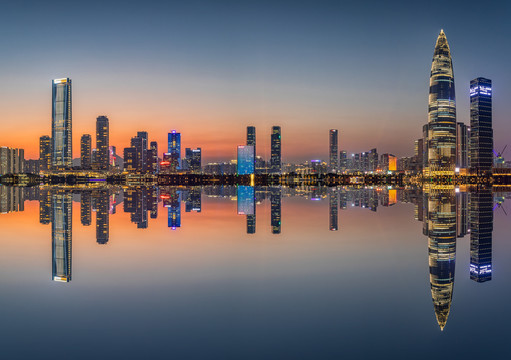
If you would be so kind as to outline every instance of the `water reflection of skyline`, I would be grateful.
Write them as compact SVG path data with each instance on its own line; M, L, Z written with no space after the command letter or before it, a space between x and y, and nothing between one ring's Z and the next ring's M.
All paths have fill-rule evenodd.
M124 212L130 214L130 221L140 229L147 229L151 221L157 219L159 206L167 208L168 228L178 230L182 225L181 213L183 202L185 212L202 213L202 196L235 200L237 204L236 214L246 217L246 234L256 234L256 207L266 202L270 208L270 234L280 234L282 230L282 198L301 197L311 201L323 201L328 203L328 225L330 231L343 230L338 221L343 212L355 207L377 213L379 206L390 207L398 203L414 203L414 219L423 222L423 233L427 237L431 296L435 315L440 329L445 329L453 300L454 288L457 238L470 237L470 267L467 272L470 279L481 284L492 280L492 240L494 203L503 201L506 195L493 193L491 189L461 189L450 187L415 189L370 188L362 189L335 187L286 188L278 187L226 187L145 187L124 189L119 187L68 189L53 187L28 188L12 187L0 187L0 213L24 211L24 200L39 200L39 223L51 226L52 240L52 281L67 282L72 281L72 214L73 202L79 202L81 226L92 226L92 213L96 214L95 219L96 241L98 245L107 245L110 237L110 216L116 213L117 206L122 203Z

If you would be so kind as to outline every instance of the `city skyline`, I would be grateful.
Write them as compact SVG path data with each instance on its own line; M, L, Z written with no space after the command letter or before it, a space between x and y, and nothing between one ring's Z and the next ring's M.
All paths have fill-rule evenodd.
M201 38L205 33L202 27L195 29L188 44L173 38L168 41L183 51L183 57L158 50L154 39L144 49L151 58L137 56L126 62L126 53L132 54L128 43L132 32L119 33L108 26L106 33L122 43L103 57L88 54L89 66L78 55L90 46L88 42L80 48L70 43L70 58L17 61L17 44L6 43L7 65L0 71L7 81L17 79L1 89L0 118L13 120L4 122L0 141L2 145L25 149L27 159L37 158L38 138L43 134L50 134L47 80L67 76L73 80L73 157L78 158L80 135L94 133L94 119L102 113L110 119L110 143L121 149L128 146L133 132L143 130L162 145L167 131L175 128L183 134L183 148L203 148L203 162L233 159L248 124L264 130L276 124L286 130L282 153L284 162L298 162L313 158L327 159L329 149L324 145L325 129L339 129L339 148L353 153L372 146L399 157L413 155L413 140L421 136L420 127L427 121L427 81L434 38L442 27L448 35L456 68L457 120L469 124L469 82L476 77L492 78L495 88L494 113L495 143L497 150L507 144L506 134L510 126L506 120L507 105L504 99L510 93L508 69L503 64L509 49L505 42L493 41L482 55L473 53L470 44L483 34L467 33L462 18L474 12L465 2L464 9L454 13L448 24L422 20L414 27L409 19L399 24L381 21L382 31L378 32L370 22L375 15L360 20L362 5L348 6L344 12L334 5L312 13L310 21L317 15L326 16L325 22L303 40L311 49L298 47L299 22L308 6L302 4L292 11L288 23L297 35L283 31L276 20L255 6L253 10L276 34L278 40L265 41L268 31L256 36L257 25L251 22L236 38L237 52L227 46L224 39L241 25L233 18L245 19L248 14L236 6L221 17L227 21L225 30L214 27L213 35L224 35L216 48L206 47ZM351 23L338 25L328 14L328 8L335 14L350 14L360 21L353 41L342 34ZM506 5L481 9L501 29L510 26L502 23ZM92 39L84 33L91 27L78 16L78 25L70 31L84 40ZM408 34L399 37L399 50L382 47L398 29ZM262 156L269 157L269 139L259 130L259 148ZM204 52L211 56L209 62L194 60L188 67L183 63ZM179 8L185 16L198 20L203 17L184 6ZM354 46L356 61L347 60L343 46ZM22 11L12 4L6 11L15 19ZM293 66L285 68L293 54L305 55ZM338 41L332 50L325 42L330 33ZM17 112L19 99L30 103L22 114ZM39 25L40 15L30 11L25 15ZM390 60L392 55L404 56L405 61L397 65ZM25 51L36 54L40 48L30 42ZM220 60L228 58L234 65L232 70L220 64ZM40 36L52 34L54 29L42 26ZM276 41L285 45L283 50L271 53ZM103 49L114 40L99 41L98 48ZM112 16L112 24L125 24L125 20ZM110 15L113 10L108 5L99 17ZM29 26L22 37L35 33L35 27ZM410 144L395 140L397 136L411 140ZM362 38L368 42L363 46L353 42ZM490 29L484 36L501 36ZM228 124L230 128L219 133L215 130ZM154 26L165 26L157 16ZM17 125L21 120L28 125L21 130ZM172 9L160 3L163 13ZM147 64L155 65L151 71L144 70ZM188 27L180 22L175 30ZM447 9L455 9L455 4L446 4ZM403 10L410 12L420 4ZM123 62L120 67L115 67L115 61ZM284 10L276 5L276 14ZM132 16L133 8L124 10ZM369 126L373 129L368 134L365 130ZM98 89L99 81L106 84Z

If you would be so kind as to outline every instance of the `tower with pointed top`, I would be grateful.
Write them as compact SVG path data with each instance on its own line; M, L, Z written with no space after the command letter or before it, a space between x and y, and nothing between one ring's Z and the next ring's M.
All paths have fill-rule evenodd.
M451 55L450 50L445 34L442 29L437 39L432 61L430 81L428 117L428 123L425 128L425 145L424 172L425 176L446 175L454 174L456 161L456 113L455 96L454 75Z

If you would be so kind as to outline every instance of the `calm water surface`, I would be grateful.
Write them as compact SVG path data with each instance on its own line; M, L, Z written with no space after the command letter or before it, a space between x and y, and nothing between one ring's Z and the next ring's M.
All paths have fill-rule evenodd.
M506 216L508 194L487 190L472 192L461 189L396 190L384 188L359 190L340 188L158 188L141 189L103 188L91 189L31 188L27 189L0 187L0 320L0 342L4 359L307 359L378 358L505 358L508 351L508 329L511 319L509 307L511 267L510 218Z

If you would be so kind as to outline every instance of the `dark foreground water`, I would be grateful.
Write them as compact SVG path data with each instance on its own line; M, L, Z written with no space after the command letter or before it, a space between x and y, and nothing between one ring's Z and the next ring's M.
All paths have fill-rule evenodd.
M101 188L90 190L47 188L24 189L0 187L0 345L3 359L327 359L357 358L374 359L506 358L509 350L511 250L505 193L448 188L419 190L322 188L173 188L137 189Z

